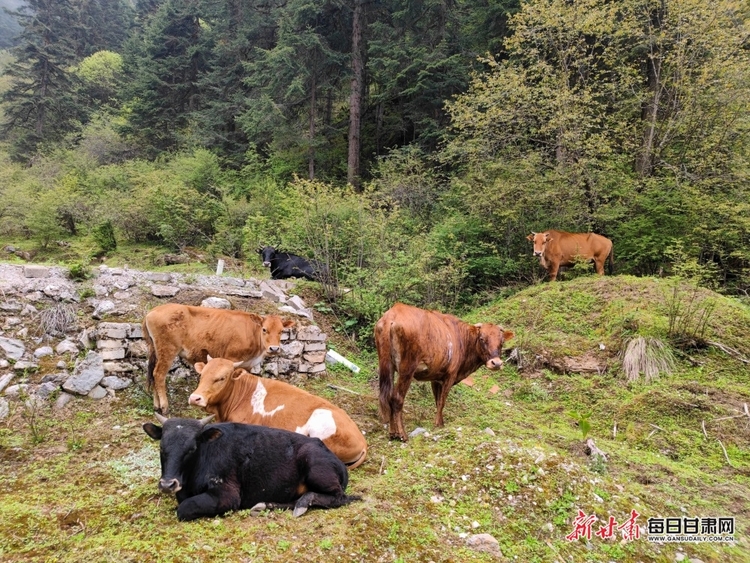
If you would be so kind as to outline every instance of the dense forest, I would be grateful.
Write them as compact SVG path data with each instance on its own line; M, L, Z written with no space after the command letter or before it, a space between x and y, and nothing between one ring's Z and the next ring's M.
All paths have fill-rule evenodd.
M174 251L196 246L210 255L255 260L257 244L272 244L329 263L332 276L329 297L336 298L336 283L355 290L341 305L363 320L372 320L396 299L439 308L460 307L543 276L525 235L548 228L598 232L613 239L616 272L643 275L687 274L719 290L742 295L750 288L750 25L750 4L739 0L580 0L379 0L27 0L23 4L4 2L0 90L0 236L7 241L29 241L43 249L57 240L87 240L92 256L114 251L118 244L155 244Z

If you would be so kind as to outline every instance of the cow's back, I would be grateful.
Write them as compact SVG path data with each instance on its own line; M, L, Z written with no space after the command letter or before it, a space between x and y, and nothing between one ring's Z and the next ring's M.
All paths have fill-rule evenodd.
M249 313L243 312L170 303L156 307L149 312L144 321L152 337L158 344L160 339L172 342L179 347L179 353L193 363L206 360L206 354L219 357L240 360L256 356L262 352L258 335L261 329L260 324L253 321Z
M612 246L611 241L604 236L589 232L585 233L572 233L563 231L549 230L551 241L549 242L546 254L561 260L561 265L569 265L578 256L585 259L589 259L601 256L604 258L610 253Z

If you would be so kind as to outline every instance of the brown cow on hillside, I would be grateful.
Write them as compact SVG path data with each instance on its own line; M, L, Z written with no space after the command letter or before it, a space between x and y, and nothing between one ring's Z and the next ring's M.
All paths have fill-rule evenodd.
M613 267L613 245L611 240L601 235L593 233L572 233L554 230L549 230L539 233L532 233L526 238L534 243L533 256L539 256L541 265L548 271L551 281L555 281L560 267L573 265L576 258L594 262L597 274L603 275L605 262L609 256L610 267Z
M168 413L168 401L166 389L166 376L174 360L178 355L192 364L206 361L208 355L223 357L238 362L248 368L259 366L265 356L279 352L281 334L284 329L295 325L295 321L282 319L275 315L262 316L248 312L200 307L170 303L154 307L143 319L143 334L149 349L148 372L148 385L153 388L154 410L163 414Z
M442 413L449 390L483 365L492 370L499 370L503 364L500 355L504 341L513 337L513 333L493 324L487 323L469 324L451 315L397 303L382 316L375 326L375 338L379 361L380 411L381 417L390 424L390 438L408 441L402 418L404 399L413 378L419 381L430 381L437 409L435 427L444 426ZM398 381L394 390L393 385L394 371L399 373Z
M198 363L193 367L201 374L199 386L189 398L189 404L201 407L208 412L214 414L219 422L239 422L283 429L318 438L342 461L351 469L360 465L366 458L367 446L364 436L346 412L328 401L282 381L261 378L251 374L229 360L209 357L207 363Z

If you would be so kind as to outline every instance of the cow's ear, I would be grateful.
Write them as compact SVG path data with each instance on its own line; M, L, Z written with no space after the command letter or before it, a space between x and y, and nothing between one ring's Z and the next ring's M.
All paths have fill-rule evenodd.
M504 341L508 341L509 340L515 336L514 332L513 332L509 330L505 330L503 333Z
M152 423L148 422L143 424L143 428L146 433L150 437L155 440L160 440L162 436L162 427L156 425Z
M194 369L195 369L197 373L201 374L206 364L202 362L198 362L194 364Z
M233 380L237 380L238 379L244 375L245 371L243 368L235 368L231 375L231 379Z
M247 313L252 321L262 326L263 322L263 317L254 313Z
M532 232L531 234L526 237L527 240L532 241L533 241L535 237L535 233Z
M209 442L219 438L224 434L219 428L213 427L205 430L200 434L199 439L200 442Z
M283 321L283 327L286 328L290 328L296 325L296 321L291 319L288 319Z

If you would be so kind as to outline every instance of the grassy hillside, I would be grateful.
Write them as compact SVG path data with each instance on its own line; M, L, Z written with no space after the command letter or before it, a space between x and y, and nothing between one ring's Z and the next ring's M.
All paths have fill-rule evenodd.
M363 367L359 375L333 367L325 378L307 381L306 388L344 407L366 433L370 447L368 462L350 473L350 493L363 495L365 501L332 511L313 511L296 520L288 513L269 513L253 518L246 511L189 524L176 521L174 499L157 493L159 466L157 445L142 432L141 423L152 420L150 396L137 386L110 403L85 403L61 413L19 406L0 426L0 559L4 561L286 561L302 558L311 561L494 561L493 557L467 547L466 535L488 532L498 540L505 559L519 561L674 561L678 552L708 562L742 562L750 560L750 417L742 414L750 398L747 334L750 330L750 309L734 300L663 280L623 277L583 278L567 282L537 285L466 315L466 321L495 321L518 334L508 348L520 348L521 368L509 361L501 372L477 371L472 386L458 384L447 400L444 429L433 429L434 406L428 384L414 383L407 397L405 419L408 432L421 425L428 431L405 444L390 442L377 417L376 357L373 351L354 352L335 332L329 332L336 348ZM605 539L567 541L578 509L598 517L594 531L611 516L622 524L635 509L642 527L650 517L734 516L736 544L651 544L645 537L632 541ZM622 370L627 342L638 335L675 343L673 372L629 382ZM179 415L198 417L202 411L184 406L196 381L170 381L170 395ZM608 462L594 461L584 453L583 420L590 422L588 435L608 457ZM320 316L322 326L334 320Z

